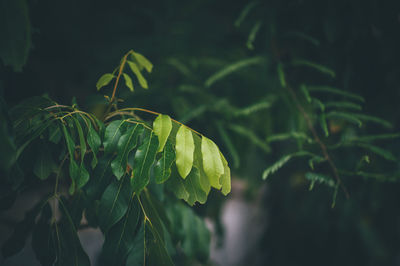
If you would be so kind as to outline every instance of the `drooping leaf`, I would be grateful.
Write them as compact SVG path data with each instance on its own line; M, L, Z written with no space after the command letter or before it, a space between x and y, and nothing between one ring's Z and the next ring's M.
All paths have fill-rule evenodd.
M115 152L117 148L117 145L122 133L122 127L125 123L125 121L121 120L117 120L112 122L106 127L105 132L103 144L104 146L104 153L106 154L110 154Z
M131 265L144 266L145 264L145 242L144 227L142 223L134 238L131 242L132 248L131 248L126 261L126 265Z
M224 168L218 147L214 142L207 138L203 136L202 139L201 148L203 160L203 168L209 179L211 186L217 189L221 189L221 185L219 180L221 176L224 172Z
M125 84L130 90L132 92L134 91L134 87L132 81L132 80L128 74L124 73L123 72L123 76L125 80Z
M309 188L311 191L314 185L316 181L317 182L321 184L324 184L330 187L335 187L336 185L335 181L330 177L319 173L308 172L305 174L305 178L310 181L311 181L310 188Z
M393 127L391 123L381 118L374 116L364 114L352 113L350 113L359 119L365 121L370 122L374 122L372 123L378 124L390 129L391 128Z
M187 203L192 206L197 202L203 204L206 202L207 198L207 194L203 189L200 182L200 174L199 170L195 167L192 167L192 170L183 182L185 189L188 193L189 195L187 199Z
M57 167L54 162L53 158L49 149L45 148L44 148L37 156L33 171L36 176L42 180L44 180L48 178L51 173L55 171Z
M321 128L322 128L324 132L326 137L330 136L329 135L329 132L326 120L326 116L324 112L322 112L320 116L320 122Z
M97 82L96 86L97 90L99 90L103 87L109 84L115 76L114 75L110 73L105 73L107 74L102 75Z
M322 73L327 74L333 78L336 76L335 72L329 68L325 66L306 60L298 59L297 59L292 61L292 65L297 66L304 66L313 68L321 72Z
M145 68L148 73L150 73L152 71L153 65L148 59L141 54L134 52L132 52L132 55L133 57L139 65Z
M246 45L249 50L254 50L254 45L253 45L259 30L262 25L262 20L258 20L253 26L249 34L248 39Z
M260 3L261 2L255 1L251 1L253 2L248 3L243 9L234 24L237 27L239 27L242 23L244 20L248 15L252 9Z
M395 161L397 161L396 157L393 155L391 151L387 150L371 144L362 143L358 143L357 146L361 147L374 153L388 160Z
M99 222L100 227L105 233L114 225L126 214L132 193L132 189L129 183L129 177L125 176L121 181L113 180L109 186L105 190L101 198L98 212Z
M140 124L136 124L132 126L129 126L124 134L120 138L117 145L117 152L118 154L114 161L111 164L112 169L115 176L119 179L123 176L126 171L128 157L130 152L136 147L137 143L138 136L142 134L143 130L143 126Z
M87 195L89 202L100 198L106 188L110 183L113 179L112 176L111 163L113 159L112 155L107 155L101 157L93 172L92 178L90 179L88 183L85 187Z
M83 163L86 151L86 143L82 128L79 121L75 118L73 116L73 119L75 123L79 138L80 146L79 146L80 148L81 164Z
M154 121L153 124L153 129L159 140L159 145L158 152L162 151L172 129L172 125L171 118L167 115L160 114Z
M224 172L221 176L220 179L220 183L222 187L222 191L221 189L222 194L226 196L226 195L230 193L231 189L231 176L230 169L226 160L222 153L220 151L220 157L221 157L224 168Z
M194 144L192 133L185 125L181 125L176 135L176 162L177 168L179 173L182 178L186 178L190 172L192 168L193 164Z
M129 61L127 61L127 62L133 73L134 73L138 80L142 88L147 89L148 89L148 87L147 80L145 79L140 71L140 70L136 63Z
M57 265L68 266L66 265L83 266L90 266L90 261L88 256L83 249L79 240L76 228L71 217L68 210L62 200L59 197L58 201L62 207L61 210L64 215L63 220L59 224L55 223L56 236L56 251Z
M250 66L255 65L263 64L265 61L263 57L259 56L256 57L254 57L241 60L233 63L225 67L208 78L205 82L205 87L211 87L214 83L231 74L242 69Z
M154 174L156 183L160 184L163 183L170 177L171 173L171 166L175 159L175 152L173 148L171 141L167 141L163 151L161 155L161 157L156 163L154 167Z
M140 207L133 193L128 199L126 212L120 220L105 233L105 240L102 249L101 258L105 265L114 265L118 266L123 265L130 265L127 261L129 253L133 253L140 252L143 256L143 251L135 249L140 247L140 241L144 242L144 241L140 234L140 228L138 229L140 214ZM141 264L133 264L137 266Z
M311 103L312 101L312 99L310 95L308 90L307 89L306 85L302 84L300 87L301 92L302 92L306 99L308 103Z
M307 143L312 143L313 140L305 134L306 133L293 131L289 133L287 133L277 134L269 136L268 135L267 141L268 143L272 142L289 140L290 139L301 140L309 142Z
M343 96L349 98L357 100L361 102L365 102L364 98L356 94L352 93L346 91L331 87L327 86L308 86L307 89L311 92L315 91L320 92L325 92L329 93Z
M354 102L342 101L334 101L325 103L326 108L342 108L358 110L362 110L362 109L361 105L353 103Z
M210 233L205 224L204 220L199 217L194 213L192 209L185 205L180 203L178 203L169 207L167 213L169 219L172 227L172 233L177 242L179 241L186 256L197 259L200 262L205 263L208 259L209 255L210 243Z
M101 145L101 141L100 137L96 131L93 127L90 121L89 121L88 125L88 129L87 140L88 144L92 151L93 155L93 159L91 164L92 168L95 168L98 162L97 157L98 152Z
M186 201L188 200L189 196L189 194L184 185L184 181L183 179L179 177L177 172L176 167L171 168L173 169L171 177L167 180L166 184L169 189L173 192L178 199L182 199Z
M148 185L150 178L150 169L154 162L158 147L159 143L157 137L152 130L149 136L146 137L143 142L138 148L135 154L133 165L133 169L132 173L131 184L135 192L138 194Z
M280 159L265 170L264 171L262 177L265 180L269 175L274 173L285 165L288 161L294 157L309 156L313 156L313 154L305 151L300 151L298 152L286 155L280 158Z

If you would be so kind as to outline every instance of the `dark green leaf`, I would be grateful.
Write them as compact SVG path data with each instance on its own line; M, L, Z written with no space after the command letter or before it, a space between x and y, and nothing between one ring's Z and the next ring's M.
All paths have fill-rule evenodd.
M104 146L104 153L106 154L110 154L115 152L116 151L118 142L121 136L122 127L125 123L125 121L121 120L117 120L112 122L106 127L105 132L103 144Z
M107 231L123 217L128 209L128 207L132 193L131 187L129 183L129 178L130 177L126 176L119 181L113 180L109 186L107 187L102 196L100 202L98 217L99 217L99 224L102 231L106 233Z
M133 164L133 168L131 182L134 191L138 194L148 185L150 178L150 169L154 162L156 153L157 153L159 143L156 135L151 131L149 136L146 137L143 142L136 151Z
M55 171L57 167L56 166L55 164L50 150L45 147L43 147L43 148L36 158L36 160L33 171L36 176L43 180L47 179L50 174Z
M111 164L112 169L115 176L119 179L123 176L126 171L128 157L130 152L135 148L137 144L137 140L138 136L142 134L143 130L143 126L140 124L136 124L132 126L128 126L127 130L120 138L118 142L117 149L118 154L115 160Z
M161 157L156 163L154 167L154 174L156 183L160 184L163 183L170 177L171 173L171 168L172 164L175 159L175 152L172 145L170 141L167 141L165 145L164 149L161 155Z
M126 213L119 222L112 227L109 231L105 233L105 240L103 245L101 257L104 261L104 265L113 265L117 266L122 265L128 265L126 263L129 253L135 252L133 253L139 252L143 255L142 250L136 250L133 248L140 248L140 241L144 242L143 237L141 240L140 229L138 226L140 215L140 207L135 197L134 197L132 193L128 199ZM134 265L140 265L139 263Z
M92 168L95 168L98 162L97 157L98 152L101 145L101 140L98 134L94 128L93 127L90 121L89 121L88 125L88 129L87 140L88 144L92 151L93 155L93 159L91 164Z

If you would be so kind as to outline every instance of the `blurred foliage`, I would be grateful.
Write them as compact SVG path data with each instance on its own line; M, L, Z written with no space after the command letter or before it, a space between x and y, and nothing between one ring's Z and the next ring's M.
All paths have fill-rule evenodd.
M132 47L149 57L156 67L148 78L150 91L139 90L132 96L128 90L118 96L124 100L119 106L145 106L172 116L209 136L218 143L232 166L234 175L247 181L251 196L261 184L268 183L264 211L269 213L269 222L266 232L258 246L248 257L249 262L263 261L272 265L398 265L400 230L398 207L399 149L400 115L397 104L400 84L399 49L400 41L399 28L400 4L396 1L339 1L293 0L277 1L167 1L132 3L120 0L110 5L107 1L85 2L52 3L44 1L29 3L33 45L23 72L15 73L8 67L0 65L6 103L11 106L29 96L47 93L56 100L66 102L76 95L80 105L97 114L104 112L104 97L90 94L102 72L119 58L120 54ZM197 209L198 213L216 216L222 201L211 193L213 204ZM3 145L13 145L12 138ZM8 126L0 134L8 134Z

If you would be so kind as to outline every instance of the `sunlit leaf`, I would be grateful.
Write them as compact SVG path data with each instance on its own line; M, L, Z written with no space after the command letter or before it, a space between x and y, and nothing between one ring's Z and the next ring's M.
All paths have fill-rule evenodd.
M219 150L217 146L214 142L207 138L203 136L202 139L201 148L203 159L203 168L209 179L211 186L220 189L221 185L219 180L221 176L224 172L224 166L223 166Z
M222 153L220 151L220 154L224 168L224 172L221 176L220 179L220 183L222 187L222 191L221 189L222 194L226 196L226 195L230 193L231 189L231 176L230 169L228 165L228 163Z
M147 89L148 87L147 81L146 80L143 76L139 69L139 68L136 63L129 61L127 61L127 62L133 73L134 73L138 80L142 88Z
M179 173L182 178L186 178L190 172L192 168L193 164L194 143L192 133L185 125L181 125L176 135L176 162L177 168Z
M158 152L162 151L172 129L172 125L171 118L167 115L160 114L154 121L153 124L153 129L159 140L159 145Z
M96 86L97 90L99 90L103 87L109 84L114 77L115 77L114 75L110 73L105 73L107 74L102 75L97 82Z
M130 90L132 92L134 91L134 87L132 81L132 80L128 74L124 73L123 72L123 76L125 80L125 84Z
M132 52L132 55L139 65L145 68L147 72L151 73L150 72L152 71L153 65L148 59L141 54L134 52Z

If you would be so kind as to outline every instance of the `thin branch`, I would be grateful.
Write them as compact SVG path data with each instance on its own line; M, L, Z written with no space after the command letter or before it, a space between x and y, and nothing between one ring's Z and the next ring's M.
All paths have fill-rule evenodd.
M307 113L302 106L293 89L288 85L287 84L285 88L286 88L294 101L297 108L303 116L306 121L307 125L313 136L315 141L320 147L322 151L324 157L332 170L334 176L337 182L345 193L347 199L350 197L349 194L340 177L339 178L338 170L330 156L327 150L327 149L326 145L322 142L317 133L317 132L314 127L312 121L310 117Z

